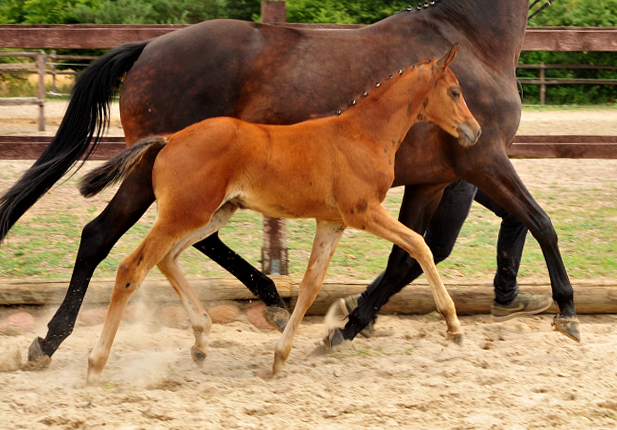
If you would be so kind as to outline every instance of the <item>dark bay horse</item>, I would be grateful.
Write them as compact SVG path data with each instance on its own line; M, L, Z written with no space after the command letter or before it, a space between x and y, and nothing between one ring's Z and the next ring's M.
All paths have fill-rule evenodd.
M0 239L22 214L83 155L90 153L105 124L109 100L126 73L119 103L128 146L149 135L168 135L211 116L230 116L257 123L290 124L336 111L348 105L360 91L392 71L418 62L422 58L434 58L459 41L458 61L453 65L472 113L483 128L483 135L473 148L464 149L452 144L452 137L429 123L416 123L396 155L394 186L406 185L399 221L422 234L447 183L461 178L477 186L527 226L540 245L548 267L553 295L560 309L554 320L556 329L576 340L580 338L572 290L557 244L557 235L548 216L529 194L506 155L506 147L511 144L520 121L521 105L514 73L524 37L529 4L527 0L443 0L403 12L361 29L349 30L298 29L236 21L209 21L147 41L122 45L94 63L79 79L57 135L35 165L0 199ZM84 228L74 271L65 299L50 323L47 337L35 339L30 349L29 360L46 362L72 330L92 273L121 235L137 221L154 200L150 178L153 160L147 157L126 178L107 208ZM234 253L214 235L194 245L231 272L269 305L285 307L272 282ZM391 287L402 281L411 262L407 253L395 247L380 283L379 293L387 296ZM353 312L342 335L349 340L371 319L374 305L384 298L374 296Z
M149 150L158 152L153 168L152 183L158 206L158 214L150 232L136 250L120 263L102 333L88 360L88 385L98 383L127 303L152 268L157 265L178 293L190 317L195 336L192 354L194 361L201 366L207 354L207 343L212 322L178 266L178 258L184 250L222 228L239 208L251 209L273 217L317 219L317 226L307 270L299 287L298 301L275 350L273 375L281 370L289 355L296 330L321 288L330 260L346 227L361 229L393 242L418 260L428 278L438 310L446 320L448 338L460 343L463 334L454 305L438 274L432 254L423 237L391 217L381 204L394 180L394 156L413 124L419 121L430 121L454 137L465 147L474 146L480 135L480 127L469 111L454 73L447 67L456 54L456 45L441 58L396 71L377 88L359 99L356 105L338 115L283 126L254 124L228 117L211 118L192 125L169 137L147 137L87 175L82 182L82 194L92 195L107 185L101 178L120 181Z

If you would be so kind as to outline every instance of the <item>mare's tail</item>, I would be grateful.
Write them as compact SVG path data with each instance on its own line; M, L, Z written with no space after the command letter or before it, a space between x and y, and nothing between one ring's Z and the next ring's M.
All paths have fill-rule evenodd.
M157 154L166 144L168 140L166 138L158 136L153 136L142 139L130 147L127 148L99 167L91 171L81 179L79 186L80 193L85 197L92 197L107 187L123 179L144 156L152 151L156 151Z
M112 98L119 86L123 77L131 68L142 52L148 41L125 44L111 51L96 61L80 75L73 89L69 105L56 135L40 157L8 191L0 199L0 243L15 222L81 158L88 159L98 144L101 137L109 123L109 106Z

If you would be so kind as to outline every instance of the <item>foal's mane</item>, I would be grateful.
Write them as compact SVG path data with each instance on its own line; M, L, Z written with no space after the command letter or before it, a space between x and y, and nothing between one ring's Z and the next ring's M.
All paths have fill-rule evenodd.
M388 90L395 83L408 71L413 70L419 65L431 63L432 59L424 60L402 69L400 69L388 75L385 79L376 81L371 87L365 90L357 97L351 100L349 104L336 111L334 114L339 115L348 109L358 105L362 105L364 100L370 95L374 97L382 94ZM333 114L327 114L323 116L330 116Z

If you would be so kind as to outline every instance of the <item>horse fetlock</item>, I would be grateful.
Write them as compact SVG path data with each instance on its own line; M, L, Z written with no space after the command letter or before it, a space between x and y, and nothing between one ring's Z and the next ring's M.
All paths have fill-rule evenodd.
M290 316L289 312L285 309L275 306L267 306L262 309L262 315L268 323L282 333L286 327L289 320Z

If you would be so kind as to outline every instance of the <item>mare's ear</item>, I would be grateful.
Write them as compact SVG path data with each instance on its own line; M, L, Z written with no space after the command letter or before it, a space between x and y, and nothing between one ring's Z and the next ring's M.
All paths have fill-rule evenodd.
M454 58L457 52L458 48L458 43L455 43L450 50L435 63L434 67L440 69L440 71L446 70L445 69Z

